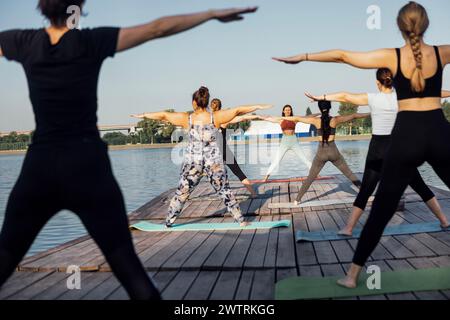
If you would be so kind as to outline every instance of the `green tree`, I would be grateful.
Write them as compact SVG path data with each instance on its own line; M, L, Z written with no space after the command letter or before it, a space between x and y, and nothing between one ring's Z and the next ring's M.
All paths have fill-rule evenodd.
M140 137L140 142L143 143L152 143L150 144L165 142L170 142L171 136L176 127L171 124L164 122L148 119L144 119L138 123L138 127L142 129L139 133ZM164 110L167 112L174 112L173 108L168 110Z
M350 103L341 103L339 107L339 112L338 110L339 115L343 116L352 114L357 112L357 106ZM350 121L342 124L340 124L338 128L343 130L344 131L346 135L352 135L354 125L355 125L354 121Z
M109 145L126 145L127 143L127 135L124 134L120 132L110 132L112 133L107 133L103 136L103 140Z
M310 107L307 107L306 114L306 116L312 115L312 111L311 111Z

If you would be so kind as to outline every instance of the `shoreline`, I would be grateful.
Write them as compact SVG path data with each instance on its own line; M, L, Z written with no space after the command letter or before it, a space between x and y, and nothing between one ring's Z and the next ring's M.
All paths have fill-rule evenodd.
M129 145L125 145L109 146L109 151L137 150L146 149L170 149L175 147L180 144L164 143L166 144L149 144ZM352 136L336 136L335 141L365 141L371 139L372 135L354 135ZM0 156L5 155L22 155L26 153L26 150L6 150L4 151L0 151ZM309 137L305 138L299 138L300 142L314 142L318 141L316 137ZM250 144L250 141L237 141L233 144L239 145ZM269 142L269 140L265 138L265 142ZM258 141L264 141L264 139ZM273 140L279 140L278 138Z

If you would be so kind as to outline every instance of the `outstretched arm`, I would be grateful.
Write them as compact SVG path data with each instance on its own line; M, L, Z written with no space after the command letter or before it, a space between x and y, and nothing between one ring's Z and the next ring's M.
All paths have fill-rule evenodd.
M444 66L450 63L450 45L442 45L444 46L440 46L439 49L441 57L442 63Z
M212 19L216 19L222 22L229 22L241 20L243 19L243 14L252 13L256 11L258 7L249 7L251 8L236 9L214 10L199 13L164 17L158 19L149 23L133 27L123 28L120 30L117 48L117 52L119 52L138 46L148 41L159 38L166 37L194 28Z
M263 110L267 109L272 108L272 105L264 104L260 105L242 106L236 108L224 110L221 110L214 113L215 117L215 124L218 128L219 127L223 124L229 123L237 117L240 116L257 111L258 110Z
M351 121L358 119L366 118L370 116L372 114L368 113L354 113L354 114L343 116L341 116L335 117L337 125L338 124L339 124Z
M442 93L442 98L449 98L450 96L450 91L446 90L443 90Z
M257 115L248 115L244 116L239 116L235 118L229 122L221 125L223 126L221 127L225 127L231 124L234 124L246 121L260 120L264 120L268 117L265 116Z
M396 54L394 49L381 49L367 52L356 52L341 50L332 50L316 53L302 54L295 56L284 58L273 58L274 60L290 64L296 64L305 61L340 63L344 63L353 66L357 68L366 69L388 68L391 70L395 70L396 66Z
M334 101L338 102L351 103L355 105L362 106L368 105L368 94L354 94L346 92L340 92L338 93L326 94L319 96L314 96L309 93L305 93L305 95L313 101L319 101L323 100Z
M144 113L135 115L131 115L131 117L142 119L148 119L160 121L165 121L170 123L176 126L181 126L187 128L188 126L188 114L184 112L155 112L151 113Z

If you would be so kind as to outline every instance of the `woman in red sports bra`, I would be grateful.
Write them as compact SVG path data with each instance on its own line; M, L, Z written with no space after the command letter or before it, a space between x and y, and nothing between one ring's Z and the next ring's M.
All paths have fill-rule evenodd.
M441 104L443 68L450 63L450 45L432 46L425 43L423 37L429 26L429 20L425 8L416 2L410 2L399 11L397 23L406 44L400 49L382 49L369 52L352 52L341 50L334 50L311 54L303 54L288 58L275 58L275 60L292 64L308 61L345 63L358 68L367 69L389 68L395 76L393 81L398 95L399 111L393 131L391 145L385 159L381 180L370 214L362 232L351 266L345 278L338 281L338 284L348 288L355 288L362 268L377 245L386 226L395 213L398 203L417 167L428 162L446 185L450 188L450 145L448 141L450 134L450 125L444 116Z
M283 136L281 140L280 146L275 158L274 159L265 176L264 181L268 180L270 176L279 165L288 150L292 150L300 159L306 166L309 170L312 164L311 161L306 158L301 148L295 133L295 130L297 122L283 119L283 117L293 117L293 109L291 105L286 105L283 109L282 114L282 118L277 118L269 117L265 120L276 123L279 123L283 132Z

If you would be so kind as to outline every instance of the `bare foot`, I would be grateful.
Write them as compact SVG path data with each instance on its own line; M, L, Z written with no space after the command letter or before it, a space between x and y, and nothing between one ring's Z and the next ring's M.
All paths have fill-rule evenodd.
M348 276L342 279L339 279L337 282L338 285L346 288L353 289L357 287L356 281L355 280L350 278Z
M341 230L338 233L338 235L345 236L349 236L349 237L353 235L352 232L353 231L345 228Z
M444 229L446 229L450 227L450 223L447 222L446 224L441 224L441 228Z
M246 227L252 224L249 222L243 221L245 222L241 222L240 225L240 227Z
M251 196L252 198L256 198L258 195L256 191L255 193L255 191L252 184L247 178L246 180L242 181L242 183L245 187L251 194Z

